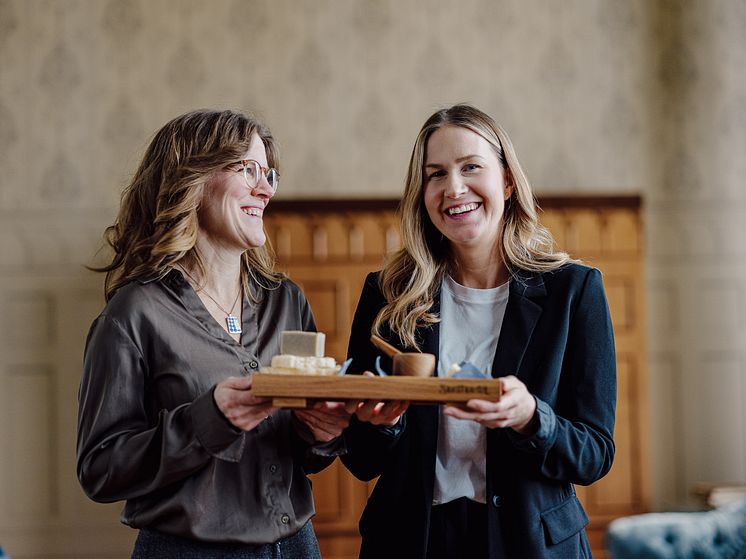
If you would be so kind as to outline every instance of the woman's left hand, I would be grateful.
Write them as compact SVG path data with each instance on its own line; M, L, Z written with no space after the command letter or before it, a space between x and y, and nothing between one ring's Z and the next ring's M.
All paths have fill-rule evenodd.
M512 376L501 377L503 384L503 392L499 402L474 399L468 401L465 409L447 405L442 412L446 415L460 419L473 420L489 428L503 428L510 427L520 434L529 435L533 433L534 429L532 420L536 409L536 402L534 398L529 392L525 384L516 377Z
M344 402L317 402L311 409L299 410L294 411L297 418L307 426L317 441L324 442L328 442L340 436L345 428L349 425L351 413L347 411L346 406Z

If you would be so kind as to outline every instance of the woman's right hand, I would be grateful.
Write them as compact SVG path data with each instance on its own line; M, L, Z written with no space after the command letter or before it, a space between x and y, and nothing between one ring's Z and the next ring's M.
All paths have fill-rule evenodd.
M348 402L348 410L352 408L355 414L360 421L368 422L375 425L392 426L396 425L409 406L409 401L389 401L383 402L379 400L367 400L363 401L354 401ZM363 376L375 377L373 373L366 371Z
M246 431L250 431L267 418L275 409L271 404L271 399L254 396L251 392L252 376L245 377L230 377L218 384L215 388L213 396L217 406L230 423L239 429Z
M360 403L355 413L358 419L375 425L392 426L396 425L409 405L409 401L393 401L381 402L377 400L367 400Z

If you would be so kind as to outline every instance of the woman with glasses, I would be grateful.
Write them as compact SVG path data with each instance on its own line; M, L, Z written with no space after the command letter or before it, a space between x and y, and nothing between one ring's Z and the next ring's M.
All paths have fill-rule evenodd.
M273 261L264 241L263 215L279 184L278 155L273 137L263 124L233 111L194 111L175 118L157 132L124 195L116 222L105 233L114 254L110 263L98 270L105 272L106 307L94 321L87 339L79 398L77 473L85 492L97 502L126 500L121 521L139 530L133 558L311 558L320 556L310 519L314 512L308 473L319 471L334 459L340 434L350 419L342 404L326 403L313 410L292 412L271 408L271 402L251 394L252 374L279 352L282 330L316 330L311 310L299 287L273 269Z
M538 223L536 202L507 135L488 115L468 105L457 105L434 113L421 128L413 149L400 212L402 247L379 272L368 277L354 318L349 347L353 373L374 369L378 352L369 340L373 332L404 351L421 351L438 356L437 375L446 376L453 365L503 379L504 395L499 402L473 399L463 408L392 404L388 409L373 403L360 407L345 434L347 453L342 458L347 467L362 481L379 477L360 521L361 558L482 558L561 559L591 557L584 528L588 521L572 484L589 485L609 472L614 454L613 434L616 392L613 332L599 271L571 261L567 254L555 250L549 232Z

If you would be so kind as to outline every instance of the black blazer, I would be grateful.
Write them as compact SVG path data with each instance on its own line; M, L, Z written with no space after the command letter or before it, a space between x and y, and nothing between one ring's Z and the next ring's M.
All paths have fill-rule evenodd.
M497 549L504 548L509 556L522 559L591 557L584 528L589 521L574 491L573 484L588 485L604 476L610 469L614 454L613 433L616 397L616 374L613 330L599 270L570 263L553 272L539 274L524 272L511 280L509 297L493 366L493 377L515 374L536 398L538 427L535 434L524 438L510 429L487 429L487 464L488 530L490 557L498 556ZM425 557L434 481L439 414L437 406L411 406L396 428L382 428L354 420L344 434L348 450L342 462L361 481L380 477L359 522L362 539L361 558L412 559ZM378 283L378 274L368 275L353 321L348 356L353 358L351 373L373 370L378 352L369 340L372 322L385 302ZM439 355L439 325L417 331L422 351ZM383 330L382 335L405 352L414 349L400 346L398 338ZM432 311L439 311L439 298ZM382 357L385 369L391 365Z

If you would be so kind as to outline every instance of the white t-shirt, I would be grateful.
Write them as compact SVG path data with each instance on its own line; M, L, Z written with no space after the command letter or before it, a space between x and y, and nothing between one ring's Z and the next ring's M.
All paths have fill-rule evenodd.
M441 291L439 359L438 376L444 377L451 364L468 361L490 376L509 293L509 282L495 288L479 289L464 287L455 282L450 276L446 276L442 283ZM486 503L486 428L475 422L448 417L441 413L439 427L433 504L445 504L462 496L481 503Z

